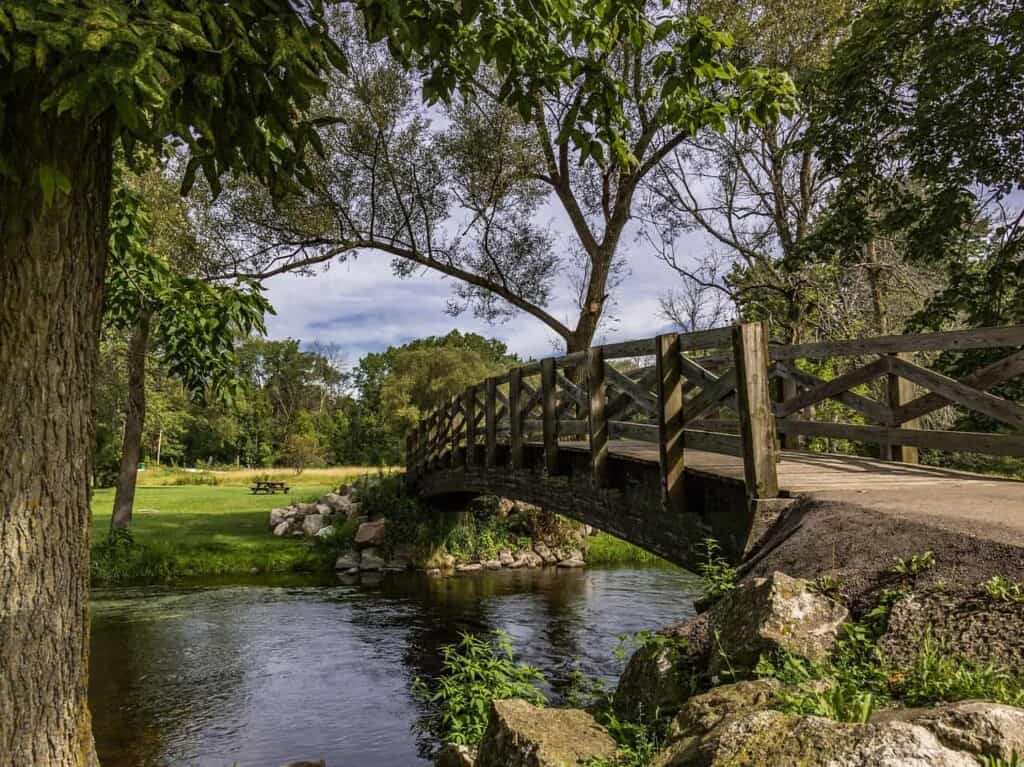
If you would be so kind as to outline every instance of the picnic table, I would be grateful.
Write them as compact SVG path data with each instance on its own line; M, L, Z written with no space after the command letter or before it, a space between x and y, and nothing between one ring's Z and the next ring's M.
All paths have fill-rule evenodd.
M279 492L288 493L290 489L286 483L282 481L270 481L256 480L254 484L250 489L252 494L258 494L262 493L273 494Z

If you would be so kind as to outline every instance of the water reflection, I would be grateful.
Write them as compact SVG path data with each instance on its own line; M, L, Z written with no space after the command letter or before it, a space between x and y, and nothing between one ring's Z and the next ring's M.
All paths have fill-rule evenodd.
M521 659L540 667L557 687L575 669L611 682L621 669L612 654L618 634L661 625L692 614L693 577L679 571L655 569L565 570L505 571L448 578L419 576L330 580L293 579L185 588L120 589L94 593L90 698L98 747L104 767L222 766L273 767L295 758L324 758L330 766L396 767L426 763L410 727L421 711L410 690L415 677L431 677L440 670L440 646L456 641L460 632L508 631Z

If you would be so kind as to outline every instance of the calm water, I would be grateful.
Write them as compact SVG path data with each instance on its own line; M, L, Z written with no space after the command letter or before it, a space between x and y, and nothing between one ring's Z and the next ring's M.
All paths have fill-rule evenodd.
M620 633L652 628L690 616L697 587L692 575L665 569L621 569L570 571L544 570L476 574L438 580L416 575L357 581L291 579L182 588L138 588L95 591L93 600L90 699L98 748L104 767L226 767L278 767L290 759L325 759L329 767L399 767L429 764L424 757L430 747L410 727L423 710L411 691L413 679L438 673L441 646L456 640L459 631L482 632L502 627L511 634L520 659L538 665L556 685L574 670L613 681L621 669L612 653Z

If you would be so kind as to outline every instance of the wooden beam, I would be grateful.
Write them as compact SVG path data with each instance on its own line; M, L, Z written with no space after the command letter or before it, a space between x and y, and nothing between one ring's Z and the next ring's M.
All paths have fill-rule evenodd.
M461 458L459 449L461 430L455 422L459 412L459 402L458 397L454 397L449 405L451 416L451 430L450 434L451 442L451 450L450 463L453 468L458 467L461 463Z
M470 386L464 393L464 414L466 434L466 441L465 464L467 468L473 467L476 462L477 400L475 386Z
M787 433L878 443L886 441L899 444L952 452L969 452L1020 457L1024 457L1024 436L1012 434L963 432L910 429L903 429L892 427L853 425L795 420L783 420L778 422L778 429ZM999 481L999 477L992 477L993 481Z
M776 425L772 411L769 388L769 365L766 324L762 323L742 323L733 329L733 338L739 411L744 458L744 470L748 496L751 500L772 499L778 497Z
M496 469L497 461L497 382L495 378L488 378L485 383L485 469Z
M664 500L668 508L679 511L685 510L684 479L684 422L682 385L683 381L679 335L671 333L657 336L655 358L657 370L657 422L659 434L659 459Z
M558 431L556 370L554 358L546 358L541 361L541 377L543 440L546 471L549 476L554 476L558 474Z
M607 488L609 484L609 476L608 423L606 417L607 391L605 380L605 365L603 351L599 348L590 348L587 354L587 383L589 399L589 438L591 457L591 467L594 486L598 488Z
M658 408L655 396L641 385L624 375L610 365L606 364L606 383L611 387L619 390L628 395L638 406L652 415L656 415Z
M515 368L510 371L509 394L510 458L512 471L523 469L523 446L521 401L522 391L522 373L520 368Z
M986 328L934 333L896 335L865 339L783 346L771 346L771 360L792 359L817 359L840 356L859 356L867 354L885 354L903 352L938 351L987 348L1018 347L1024 345L1024 325Z
M775 388L775 399L776 405L780 405L788 400L795 398L798 392L797 383L790 377L786 377L780 373L774 380ZM778 436L779 444L781 449L799 449L802 445L802 441L800 437L796 435L791 436L779 431ZM780 369L783 363L776 363L776 369Z
M773 411L779 417L785 417L823 400L837 397L847 392L854 387L874 380L888 373L890 369L890 361L886 358L881 358L828 381L824 381L802 392L795 397L781 404ZM851 404L850 406L860 410L861 408ZM889 411L884 411L887 418ZM883 407L874 402L879 408Z
M887 377L886 393L887 403L893 414L901 407L914 399L915 393L913 383L897 375L890 373ZM919 455L918 448L908 445L895 444L887 441L880 443L882 458L898 462L915 464L919 463ZM906 422L891 422L887 425L909 429L919 428L916 420Z
M851 391L845 390L830 394L829 398L841 403L862 414L876 423L883 425L891 425L892 414L889 408L871 399L857 394ZM830 383L819 377L796 367L794 363L782 361L774 364L773 369L776 375L787 381L810 390L821 390ZM773 409L777 417L786 417L804 409L793 410L788 403L800 396L794 386L792 395L787 397ZM888 361L879 359L874 365L888 368ZM859 368L848 375L856 374L865 368ZM832 392L837 387L832 387ZM838 382L839 378L833 380Z
M685 424L699 417L734 392L736 388L736 374L734 368L725 373L713 383L706 385L700 393L686 403L686 411Z

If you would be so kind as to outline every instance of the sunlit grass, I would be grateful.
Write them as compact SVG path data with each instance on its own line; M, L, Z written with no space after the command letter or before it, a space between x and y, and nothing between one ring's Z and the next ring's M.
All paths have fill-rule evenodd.
M351 466L303 469L300 473L291 468L267 468L215 470L200 470L150 465L139 473L139 486L162 486L182 484L190 484L190 480L196 480L194 484L202 484L201 478L211 478L210 484L240 486L249 486L258 478L273 481L284 481L290 486L298 486L332 484L336 486L366 474L375 474L383 470L389 472L395 469L388 468Z

